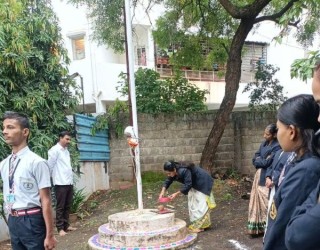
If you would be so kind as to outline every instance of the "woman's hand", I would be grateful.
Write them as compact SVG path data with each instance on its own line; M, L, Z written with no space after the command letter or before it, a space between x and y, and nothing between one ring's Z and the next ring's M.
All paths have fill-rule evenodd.
M180 191L179 191L175 193L174 193L168 197L172 200L174 199L179 195Z
M161 199L164 195L164 193L162 191L159 195L159 199Z
M273 183L270 177L267 177L266 180L265 186L268 188L272 188L273 187Z
M163 187L159 195L159 199L163 197L165 193L166 189Z

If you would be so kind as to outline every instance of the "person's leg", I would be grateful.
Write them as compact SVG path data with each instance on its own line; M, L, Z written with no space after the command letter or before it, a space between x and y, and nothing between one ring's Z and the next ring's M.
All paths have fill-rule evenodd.
M72 231L76 229L72 227L70 227L69 220L69 216L73 200L73 187L71 184L70 186L66 186L66 191L65 189L66 195L66 200L64 212L64 217L65 221L64 228L65 231Z
M15 243L12 246L13 250L44 250L44 242L46 234L46 229L44 220L43 216L40 212L39 214L22 216L20 217L13 217L15 222L15 228L16 232L13 234L18 234L19 238L17 242L15 238L13 239Z
M18 217L15 217L9 216L8 223L9 232L10 234L11 246L13 250L27 250L26 246L25 248L24 246L20 240L19 236L20 230L21 229L17 222Z
M56 204L56 226L58 231L60 235L61 236L65 235L65 231L64 229L66 221L65 222L65 217L64 212L66 204L66 199L67 195L65 186L61 185L57 185L55 186ZM61 234L60 232L61 230Z
M42 213L38 213L40 214L29 215L20 217L23 222L23 227L21 227L24 231L24 233L22 237L21 235L21 240L28 250L44 250L44 242L46 235L46 228L44 219Z

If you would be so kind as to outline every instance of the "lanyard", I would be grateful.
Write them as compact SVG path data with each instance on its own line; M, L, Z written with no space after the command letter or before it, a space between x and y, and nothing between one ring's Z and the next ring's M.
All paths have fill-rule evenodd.
M9 177L9 192L12 193L12 189L14 181L14 175L17 168L20 162L20 160L19 158L16 164L15 163L14 169L10 177L10 174ZM11 162L12 158L12 156L9 161L9 170L10 168L10 164L12 164Z

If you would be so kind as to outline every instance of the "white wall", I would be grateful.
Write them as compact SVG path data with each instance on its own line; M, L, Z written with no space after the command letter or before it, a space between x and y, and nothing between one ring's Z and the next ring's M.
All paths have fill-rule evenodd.
M1 227L0 234L0 241L8 240L9 238L9 233L8 228L6 224L3 219L0 219L0 229Z
M316 49L317 45L311 48L304 48L299 44L297 43L295 38L293 34L288 37L283 38L281 44L277 43L273 38L277 36L281 31L273 22L262 22L257 30L253 30L248 36L247 40L265 42L269 44L268 48L267 57L267 63L274 65L280 68L275 77L277 78L282 86L284 86L284 93L287 97L291 97L298 94L307 93L311 94L311 79L306 83L298 79L291 79L290 72L291 65L295 59L299 59L304 58L307 54L308 50Z
M69 67L69 75L78 72L83 78L84 100L85 104L96 103L96 112L100 113L105 111L104 102L114 100L117 98L121 99L120 94L116 91L117 83L120 79L118 77L121 72L126 72L126 59L124 54L120 55L114 53L114 51L103 46L98 46L97 43L91 40L91 25L86 15L86 9L82 5L78 8L64 1L56 0L52 2L55 11L60 21L61 30L67 50L71 59L71 63ZM145 13L137 20L137 16L142 14L141 9L136 11L140 14L134 16L134 21L140 25L133 25L134 30L133 37L134 50L140 47L146 47L147 63L147 67L154 67L154 50L153 41L151 35L151 30L150 23ZM69 36L78 32L85 32L85 49L86 57L81 60L73 60L71 40ZM80 77L74 78L81 87Z
M110 169L109 168L108 163L100 162L82 162L81 165L81 172L84 173L80 175L80 178L77 178L76 185L77 189L81 189L84 188L84 193L85 193L87 197L94 192L98 190L106 190L110 188L109 181L109 173ZM105 168L104 166L106 166L106 170Z

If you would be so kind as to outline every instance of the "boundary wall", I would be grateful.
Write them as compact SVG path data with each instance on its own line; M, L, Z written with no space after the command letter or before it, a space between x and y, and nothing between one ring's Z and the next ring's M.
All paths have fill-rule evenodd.
M206 111L208 112L184 114L163 114L156 116L142 114L138 115L138 121L141 171L161 171L164 162L168 160L174 160L178 161L185 160L199 163L201 154L209 134L213 125L213 119L216 113L215 111ZM276 123L276 112L262 112L236 111L231 114L230 118L220 142L214 160L214 167L211 173L223 173L229 170L237 169L242 175L254 175L255 169L252 165L252 158L255 152L259 147L263 139L263 133L266 126L271 123ZM128 145L124 137L118 139L111 135L110 138L110 159L109 168L110 184L112 188L117 188L117 183L124 181L133 181L132 160L130 156Z

